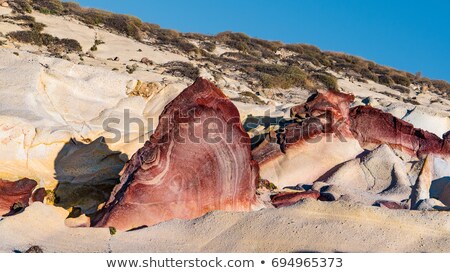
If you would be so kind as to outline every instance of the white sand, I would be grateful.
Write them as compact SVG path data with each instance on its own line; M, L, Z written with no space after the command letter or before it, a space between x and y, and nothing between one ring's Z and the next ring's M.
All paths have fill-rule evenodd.
M24 251L34 245L38 245L46 252L204 252L450 252L450 212L424 212L403 210L391 210L373 207L364 207L344 202L329 203L310 200L306 200L296 205L280 209L269 209L248 213L213 212L194 220L174 220L140 230L129 232L120 232L113 236L109 235L108 229L80 228L68 228L64 226L64 219L67 214L64 210L35 203L23 213L17 216L3 219L0 223L0 252ZM20 237L14 234L23 234Z

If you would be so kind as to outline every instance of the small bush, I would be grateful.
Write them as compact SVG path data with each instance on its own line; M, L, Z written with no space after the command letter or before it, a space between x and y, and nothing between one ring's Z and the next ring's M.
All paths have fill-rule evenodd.
M194 52L198 54L200 53L200 49L198 47L191 43L183 39L180 39L176 41L172 43L172 44L183 52L188 53Z
M388 86L392 86L394 83L393 79L389 76L385 75L382 75L378 76L378 82L381 84Z
M433 80L431 81L434 87L439 90L445 92L450 92L450 85L447 81L441 80Z
M208 42L202 42L201 45L201 47L205 49L206 51L210 52L214 52L215 48L216 50L216 45L214 43Z
M364 78L369 79L373 81L378 83L379 80L377 75L369 70L368 68L363 68L360 72L361 76Z
M181 38L181 37L180 33L174 30L168 29L156 29L158 30L153 30L153 34L157 37L156 38L159 42L168 43L179 41L177 40Z
M389 75L391 78L395 83L403 86L408 87L411 85L411 82L408 77L405 76L399 73L391 72Z
M315 73L314 75L313 73L313 78L324 85L327 89L336 90L338 89L337 79L334 76L327 73Z
M35 32L39 32L43 31L43 30L46 26L45 24L37 22L33 22L35 23L30 24L31 30Z
M80 44L77 40L72 39L68 39L64 38L65 39L61 39L59 43L64 47L67 52L81 52L82 50L82 48Z
M265 64L257 64L252 68L247 71L251 72L252 70L256 71L251 73L258 78L264 88L279 88L286 89L294 87L303 87L307 88L310 87L310 83L308 77L306 73L298 67L294 66L271 65Z

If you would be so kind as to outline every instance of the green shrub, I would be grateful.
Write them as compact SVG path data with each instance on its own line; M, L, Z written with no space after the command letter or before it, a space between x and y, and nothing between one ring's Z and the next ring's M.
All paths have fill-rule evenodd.
M378 82L381 84L388 86L392 86L394 83L393 79L389 76L385 75L379 75L378 78Z
M263 88L279 88L286 89L294 87L308 87L309 83L307 74L297 66L288 66L276 65L262 64L258 64L253 67L247 70L251 73L259 79L261 83Z
M312 77L322 84L328 89L334 90L338 90L338 86L336 77L327 73L323 72L324 73L316 73L312 75Z
M82 50L82 48L80 44L77 40L72 39L68 39L64 38L65 39L61 39L59 42L65 49L68 52L81 52Z
M377 75L369 70L368 68L364 68L359 72L363 78L369 79L375 82L378 82L379 80Z
M389 75L393 81L397 84L407 87L409 87L411 83L411 82L408 77L399 73L393 72L392 71Z
M31 30L35 32L39 32L43 31L43 30L46 26L45 24L37 22L35 22L30 24Z
M181 37L180 33L174 30L168 29L157 29L152 32L156 37L156 39L160 42L165 42L169 43L171 42L178 41Z
M188 53L194 52L198 54L200 53L200 49L195 45L191 43L184 39L179 39L175 41L172 44L183 52Z

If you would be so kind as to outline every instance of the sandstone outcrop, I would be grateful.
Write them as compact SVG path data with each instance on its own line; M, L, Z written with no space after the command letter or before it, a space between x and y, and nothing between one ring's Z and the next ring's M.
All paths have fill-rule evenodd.
M301 183L311 183L315 181L328 171L339 164L354 158L363 151L358 142L348 129L349 123L348 117L350 104L354 96L334 91L321 91L309 98L307 102L291 109L291 115L294 121L288 124L280 130L267 135L266 139L252 151L253 155L260 165L260 171L262 179L267 179L279 187L292 186Z
M369 106L358 106L350 110L351 130L356 138L359 140L362 145L379 144L387 144L394 148L416 156L425 155L430 153L444 155L450 155L450 148L448 144L448 140L443 140L434 134L424 130L416 128L413 125L379 109L373 108Z
M258 165L251 157L249 137L242 127L237 109L227 97L216 87L206 80L199 78L168 105L161 115L158 127L150 139L131 159L124 168L120 184L116 186L111 197L102 212L92 223L96 226L112 226L121 230L130 229L146 225L151 225L174 218L189 219L197 217L214 210L237 211L249 211L256 202L256 188L258 176Z

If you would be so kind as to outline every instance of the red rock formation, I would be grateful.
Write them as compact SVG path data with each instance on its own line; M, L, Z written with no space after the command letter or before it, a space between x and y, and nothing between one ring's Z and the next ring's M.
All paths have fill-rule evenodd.
M303 199L312 198L317 200L320 196L320 194L318 191L310 190L311 191L301 192L284 192L271 196L271 201L273 205L277 208L288 206L292 205Z
M392 209L396 210L403 209L408 209L408 206L406 204L402 204L397 202L392 201L388 201L382 200L383 201L378 201L377 204L382 208Z
M351 94L342 93L337 91L330 90L328 91L322 91L310 97L306 103L297 106L291 107L291 116L304 118L305 117L315 117L320 119L321 123L325 125L325 132L334 132L341 129L347 125L348 125L349 107L354 100L354 96Z
M267 136L265 140L257 147L252 152L253 156L260 164L282 155L289 147L297 145L321 135L326 134L337 134L339 138L353 137L349 129L349 105L354 99L353 95L331 90L326 92L322 90L310 97L306 103L292 107L290 115L294 118L299 118L304 119L299 122L289 124L277 134L273 133Z
M446 146L444 141L436 135L424 130L416 128L411 124L395 117L389 113L385 113L381 110L368 106L358 106L350 110L351 131L355 137L359 140L362 145L371 144L388 144L393 148L401 150L418 156L431 153L449 155L450 153L450 148L448 144Z
M24 178L15 182L0 179L0 215L6 214L12 211L15 204L23 208L24 207L28 206L30 198L32 195L33 190L37 185L36 181Z
M258 167L256 162L252 160L250 150L250 139L241 124L238 110L228 98L216 87L206 80L200 78L164 108L159 124L154 134L126 165L121 176L121 183L114 189L111 197L99 215L93 221L94 226L112 226L121 230L125 230L145 225L151 225L175 218L192 219L214 210L239 211L249 211L256 200L256 188L258 176Z

